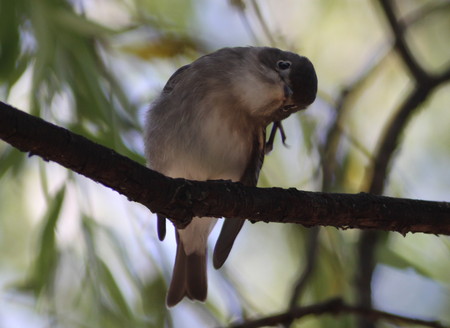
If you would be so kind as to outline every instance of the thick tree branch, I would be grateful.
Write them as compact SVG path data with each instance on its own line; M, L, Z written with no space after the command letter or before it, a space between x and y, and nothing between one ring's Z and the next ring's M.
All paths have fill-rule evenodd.
M181 225L186 224L192 216L235 217L267 222L294 223L310 226L320 225L344 228L374 229L396 231L404 234L408 232L419 232L450 235L450 203L405 199L377 196L364 193L356 194L339 194L301 191L294 189L244 187L240 184L227 181L211 181L207 182L168 178L85 138L0 102L0 138L22 151L41 156L45 160L51 160L106 186L126 196L129 200L141 203L152 211L166 215Z
M332 299L322 303L318 303L313 305L295 308L290 311L283 313L267 317L254 320L247 320L243 323L230 325L229 328L256 328L261 327L274 326L295 320L308 315L316 315L331 314L336 315L351 314L355 314L363 316L373 321L383 320L399 324L420 325L425 327L440 328L450 328L436 321L431 321L411 318L373 309L345 304L341 299Z

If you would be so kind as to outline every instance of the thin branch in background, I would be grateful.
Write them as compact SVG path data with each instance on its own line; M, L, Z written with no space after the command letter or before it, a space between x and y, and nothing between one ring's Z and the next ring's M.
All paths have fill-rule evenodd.
M255 44L260 44L260 42L249 21L248 16L245 11L239 11L239 16L240 16L244 26L250 36Z
M346 133L342 126L346 112L348 99L379 69L391 50L382 45L355 76L351 82L344 88L341 91L335 102L334 110L336 114L333 121L330 125L325 141L322 152L322 172L323 170L322 187L322 191L331 191L333 183L335 179L334 175L336 171L337 161L337 152L342 136L346 135L351 144L362 151L366 156L368 153L365 148L354 138L350 134Z
M381 236L376 232L366 233L362 233L357 247L357 268L355 280L355 287L357 291L357 305L368 308L373 308L372 297L372 279L377 260L376 257L376 247ZM362 328L374 328L375 326L373 321L364 316L359 316L357 320L357 327Z
M407 43L405 35L406 29L405 24L398 19L395 13L393 1L389 0L379 0L379 3L386 18L388 22L395 41L395 47L401 57L407 68L411 73L416 81L422 80L427 77L427 73L425 71L413 55Z
M342 89L335 101L328 99L328 103L334 103L334 109L337 114L330 126L327 135L322 157L326 156L326 160L322 159L322 165L326 167L323 170L323 180L328 184L333 180L332 175L335 170L337 144L339 144L340 134L345 135L347 131L343 128L342 123L348 99L359 87L367 81L381 65L387 57L392 51L395 45L393 44L388 46L384 45L378 47L378 51L374 53L361 70L347 86ZM443 2L426 4L420 9L409 15L403 19L404 23L402 27L403 30L419 22L424 17L437 11L447 9L450 5L450 0ZM352 145L356 146L367 158L374 159L359 142L347 132L347 137ZM330 191L330 188L325 188L324 191Z
M413 114L437 87L450 79L450 67L440 75L434 76L427 73L413 56L405 38L406 24L397 18L392 1L386 0L379 0L380 6L387 20L394 38L395 49L399 54L413 78L415 86L398 110L380 138L375 156L373 166L365 180L369 182L368 191L373 194L382 194L388 174L388 167L399 144L401 136ZM378 232L370 231L362 231L358 247L358 269L356 289L357 288L357 304L366 308L372 308L372 295L371 284L376 262L376 247L382 235ZM374 324L361 315L358 321L358 328L373 328ZM417 15L414 23L419 19Z
M413 114L428 97L437 86L446 80L450 80L450 70L436 78L430 78L419 84L411 93L404 102L391 122L383 135L376 154L370 182L369 192L372 194L382 194L388 173L388 166L391 161L400 141L401 136ZM371 294L371 283L376 260L375 255L377 243L383 233L372 231L365 231L361 234L358 253L359 263L359 275L357 287L358 291L358 304L368 307L371 307L371 297L366 296ZM361 318L359 328L370 328L374 327L372 323L368 322L365 318Z
M370 153L355 139L349 134L344 131L340 124L345 113L347 98L370 78L377 70L380 67L390 50L380 46L380 50L371 57L349 85L342 90L336 104L335 110L337 114L333 123L332 123L327 135L322 158L322 167L323 171L322 188L323 191L331 191L331 184L333 180L332 172L335 172L335 168L337 161L337 151L338 145L342 136L347 137L354 146L365 154L370 157ZM289 304L289 311L295 307L309 280L315 268L318 250L320 228L316 227L310 230L309 239L306 248L306 264L298 279L294 285L293 290ZM288 327L292 323L288 323L284 326Z
M385 182L387 176L388 166L391 161L395 151L400 143L400 139L409 121L415 112L434 90L438 86L442 83L450 80L450 70L436 78L428 77L421 81L417 81L417 85L405 100L396 113L382 135L377 151L370 179L370 183L369 192L375 194L381 194L384 188Z
M385 130L380 140L371 177L367 179L370 183L369 192L376 194L381 194L384 188L384 185L387 174L388 165L400 141L400 138L412 115L418 108L438 86L450 80L450 66L443 73L436 75L432 75L425 72L417 63L413 57L404 37L403 33L405 33L404 27L396 20L390 1L383 0L379 0L387 17L396 40L395 45L405 63L413 74L415 86L412 91L397 111L395 115ZM400 39L397 39L401 35Z
M430 2L425 4L420 8L400 19L403 21L405 28L421 20L427 16L444 10L448 10L450 7L450 0L443 0L445 1L434 2Z
M271 31L267 25L267 24L256 1L252 0L250 1L260 24L262 28L264 33L268 40L270 45L273 46L278 46L276 45L280 42L276 42L275 38L273 36Z
M341 299L332 299L324 302L302 307L296 307L290 311L258 319L252 320L249 319L241 323L232 324L227 328L253 328L275 326L297 320L306 316L311 315L317 316L326 314L339 315L358 315L366 317L373 321L384 321L400 325L419 325L424 327L437 328L450 328L449 326L436 321L422 320L378 310L357 306L352 306L347 304Z
M322 157L322 167L323 171L322 188L323 191L330 191L332 182L334 179L332 175L335 171L337 160L336 155L339 143L342 136L346 136L350 142L365 154L370 157L370 153L355 139L342 128L340 123L345 113L345 104L350 94L354 92L380 67L388 52L384 48L383 51L379 51L372 57L349 85L343 89L336 102L335 110L337 114L334 121L328 131ZM308 282L315 268L318 249L320 227L316 227L311 230L307 247L307 258L306 265L294 286L289 305L289 310L292 310L296 305ZM288 322L284 325L287 327L290 326L292 322Z
M298 305L298 302L304 292L309 281L316 266L318 256L319 236L320 231L320 227L312 227L308 232L308 238L305 249L306 257L306 264L303 270L299 276L293 287L293 291L289 302L288 311L289 312L293 311ZM289 327L293 322L293 320L284 323L283 327Z
M316 264L318 248L318 242L320 230L319 226L314 228L310 229L308 239L306 250L307 250L307 256L306 265L302 273L294 286L293 290L289 304L289 309L291 310L296 307L297 302L301 296L304 291L308 281L312 274L314 270Z
M243 24L245 29L248 33L255 44L260 44L259 38L257 36L252 26L251 25L248 15L247 16L246 6L243 0L230 0L229 2L232 7L236 8L236 9Z
M348 140L348 141L354 148L355 149L359 151L359 153L363 155L367 159L372 163L374 159L372 154L369 149L364 146L360 141L344 128L339 124L338 123L337 127L340 131L343 137Z

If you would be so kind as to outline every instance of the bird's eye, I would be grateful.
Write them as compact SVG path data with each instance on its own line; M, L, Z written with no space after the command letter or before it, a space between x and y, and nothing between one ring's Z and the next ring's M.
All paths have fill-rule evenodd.
M277 63L277 65L278 69L283 70L289 69L291 65L291 62L290 61L280 60Z

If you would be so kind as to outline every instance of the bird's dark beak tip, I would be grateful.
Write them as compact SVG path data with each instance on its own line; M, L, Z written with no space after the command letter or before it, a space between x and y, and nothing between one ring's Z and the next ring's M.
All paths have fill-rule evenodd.
M293 93L292 89L286 84L284 86L284 95L286 99L288 99L292 97Z

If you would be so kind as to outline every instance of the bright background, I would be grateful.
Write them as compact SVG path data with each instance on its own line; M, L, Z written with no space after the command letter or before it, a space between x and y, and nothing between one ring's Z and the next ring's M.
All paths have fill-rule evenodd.
M320 81L318 99L307 111L291 117L284 123L289 147L283 147L278 136L274 151L266 158L259 186L293 187L313 191L357 192L366 190L370 166L383 129L413 86L407 70L392 48L392 37L377 1L323 1L123 0L0 0L0 99L28 112L74 131L143 163L142 125L147 108L173 72L201 55L225 46L266 45L297 52L312 59ZM162 244L156 239L155 218L147 209L104 187L35 156L29 157L0 141L0 327L214 327L249 317L262 317L287 310L294 285L306 264L310 230L299 226L261 223L245 225L224 268L219 271L209 268L209 294L206 304L185 301L170 311L165 306L165 293L174 260L175 243L172 229ZM409 316L450 322L450 238L432 235L384 233L376 249L376 265L372 282L374 305L380 309ZM450 201L450 87L448 83L436 89L409 122L391 164L384 195L444 201ZM355 257L361 231L323 228L316 243L318 252L314 272L296 303L303 306L338 296L353 304L358 292L355 281L359 267ZM448 1L409 1L396 1L399 16L408 24L407 39L416 57L427 71L439 73L448 67L450 60L450 6ZM296 321L292 327L357 327L353 316L316 316ZM330 163L325 154L328 132L337 125L338 136L330 176L323 173ZM356 81L357 85L346 97L342 107L338 107L341 94ZM209 240L213 246L218 232L218 226ZM380 322L379 327L395 327ZM337 107L341 112L336 125Z

